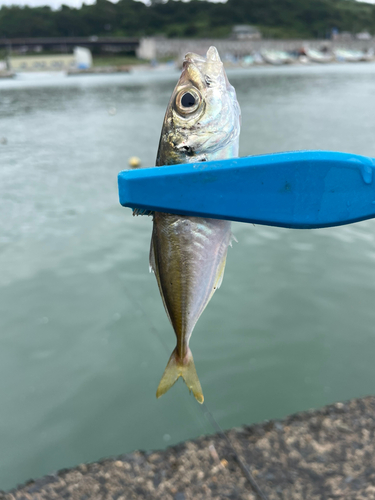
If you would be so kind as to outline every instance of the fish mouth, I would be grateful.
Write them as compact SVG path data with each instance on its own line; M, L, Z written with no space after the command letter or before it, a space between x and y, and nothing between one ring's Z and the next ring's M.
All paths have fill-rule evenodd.
M210 46L210 47L207 52L205 57L197 54L195 53L190 52L185 55L184 61L187 61L197 65L204 64L210 62L215 62L223 64L220 58L218 50L214 46Z
M188 79L193 80L197 84L197 71L199 74L199 78L201 85L207 88L213 86L223 87L227 90L232 90L233 88L229 82L222 62L218 51L215 46L210 46L207 51L206 56L202 56L195 53L190 52L185 55L183 66L187 73L196 77Z

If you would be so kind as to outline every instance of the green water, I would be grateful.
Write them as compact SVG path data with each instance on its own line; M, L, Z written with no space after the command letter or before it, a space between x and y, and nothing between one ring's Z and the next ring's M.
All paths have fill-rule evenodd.
M159 71L115 76L27 78L0 82L0 136L8 139L0 148L0 489L9 489L19 483L66 467L138 449L159 448L213 431L202 410L181 381L158 401L154 393L175 341L158 292L155 278L147 271L151 220L145 217L133 218L129 210L119 207L116 176L132 155L139 156L146 167L154 164L163 115L178 73ZM234 233L239 242L230 249L223 285L199 320L190 343L208 407L223 428L274 418L336 401L375 393L375 220L348 226L323 230L297 231L235 223ZM346 151L375 157L375 64L252 69L228 73L236 89L242 110L241 155L296 149L320 149Z

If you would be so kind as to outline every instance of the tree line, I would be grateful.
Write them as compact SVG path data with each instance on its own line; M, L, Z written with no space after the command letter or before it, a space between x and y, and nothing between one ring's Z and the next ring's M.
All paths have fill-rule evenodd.
M64 5L58 10L52 10L49 6L39 7L2 6L0 10L0 38L30 37L81 36L143 36L164 35L168 37L224 37L229 36L234 25L243 24L250 24L259 28L264 37L279 38L325 38L334 29L356 33L366 30L375 35L375 5L351 0L229 0L225 3L214 3L204 0L192 0L188 2L173 0L162 2L155 0L148 6L139 1L129 0L119 0L116 4L106 0L96 0L96 4L84 5L78 9Z

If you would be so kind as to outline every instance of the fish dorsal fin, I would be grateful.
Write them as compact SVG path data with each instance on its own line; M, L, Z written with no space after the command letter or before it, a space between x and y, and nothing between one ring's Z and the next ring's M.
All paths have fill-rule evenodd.
M133 208L133 216L144 215L148 216L152 216L154 213L155 212L147 209L135 208Z

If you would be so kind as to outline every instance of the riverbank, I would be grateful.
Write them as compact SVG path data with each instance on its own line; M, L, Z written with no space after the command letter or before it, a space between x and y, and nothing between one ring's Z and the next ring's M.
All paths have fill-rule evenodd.
M371 396L296 414L283 419L229 430L226 434L240 458L246 463L257 483L270 500L282 500L375 499L375 397ZM171 500L236 499L257 500L256 496L238 464L233 452L224 436L217 434L185 442L162 451L144 452L140 451L61 471L27 483L9 492L0 494L0 500L51 500L56 499L89 500L129 500L138 498Z

